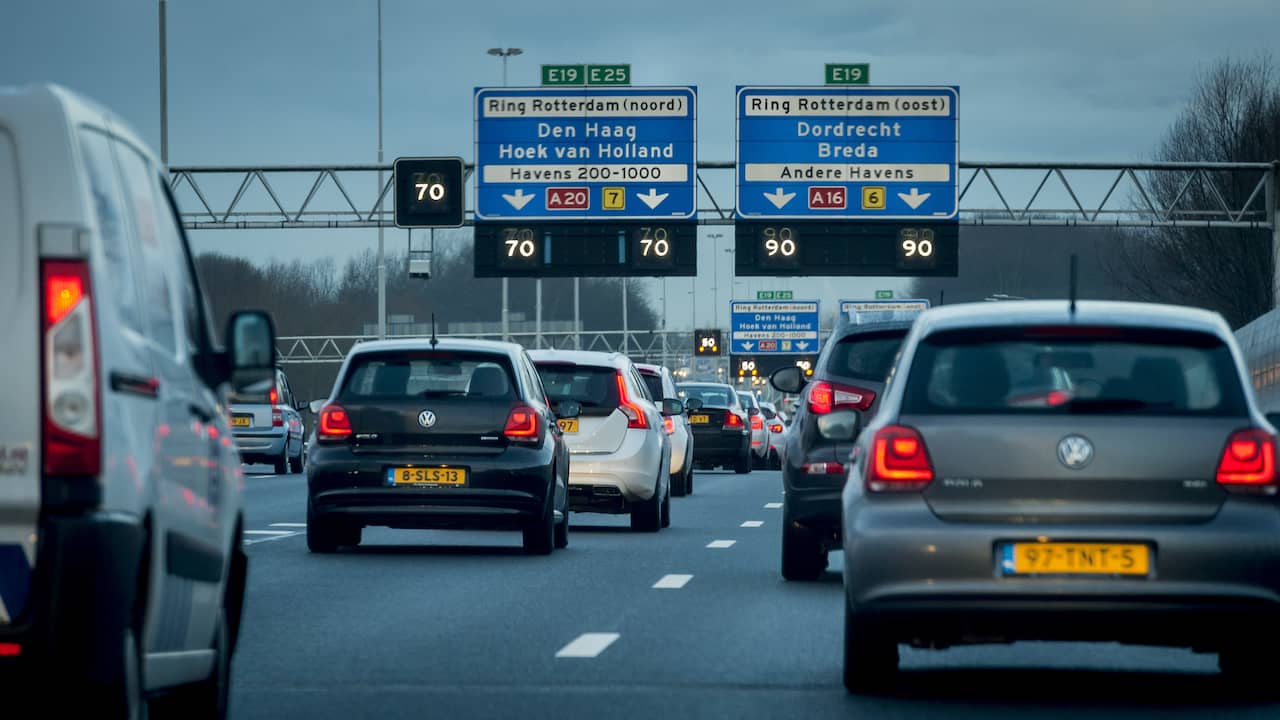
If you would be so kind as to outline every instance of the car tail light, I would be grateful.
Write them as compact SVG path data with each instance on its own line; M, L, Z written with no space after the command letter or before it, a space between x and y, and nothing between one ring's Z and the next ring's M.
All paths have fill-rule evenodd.
M743 417L731 411L726 411L723 424L723 429L742 429L746 427Z
M817 462L815 463L803 463L802 468L803 472L807 474L820 475L842 475L846 472L846 468L842 463L836 462Z
M541 438L537 413L528 406L521 405L514 407L510 412L504 430L504 435L509 440L520 442L538 442Z
M771 433L779 434L783 432L784 428L783 424L779 423L773 423L768 427Z
M353 431L348 413L341 406L331 404L325 406L322 410L319 418L318 439L323 440L341 440L350 437Z
M631 401L627 392L625 380L620 372L616 377L619 400L619 409L628 419L628 429L645 429L649 427L648 420L642 408Z
M1261 429L1254 428L1235 431L1228 439L1217 468L1216 479L1219 484L1230 486L1256 487L1273 485L1276 479L1275 466L1275 437Z
M272 408L272 427L282 427L284 423L283 420L283 411L279 408Z
M278 403L279 399L279 395L277 389L274 388L270 389L268 398L270 404L274 405Z
M922 489L933 480L934 472L924 441L917 430L909 427L892 425L880 429L875 436L866 474L867 489L872 492L914 491Z
M42 443L44 472L49 475L96 476L101 470L100 393L96 359L97 349L88 263L82 260L47 260L42 262L42 278L45 302L43 317L43 354L44 414Z
M673 417L667 416L663 418L664 428L667 434L674 434L674 422Z
M750 422L752 430L762 430L764 427L763 419L758 415L750 417Z
M22 647L20 643L12 642L0 642L0 657L19 657L22 653Z
M815 414L826 414L839 409L854 409L864 411L869 410L876 397L875 391L823 381L811 384L808 396L808 409Z

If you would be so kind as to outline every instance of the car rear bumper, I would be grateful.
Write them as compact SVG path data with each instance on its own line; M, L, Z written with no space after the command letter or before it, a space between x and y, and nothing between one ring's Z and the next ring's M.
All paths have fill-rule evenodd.
M1216 639L1240 639L1239 631L1280 636L1280 514L1270 502L1227 502L1214 520L1198 525L1009 525L943 522L934 516L920 496L854 500L847 508L844 525L845 591L855 613L878 616L905 640L939 644L1000 640L1107 640L1180 646L1211 646ZM1152 573L1143 579L1071 577L1005 577L1000 570L996 549L1004 543L1042 539L1087 542L1138 542L1151 546Z
M8 625L0 625L0 642L20 644L18 655L0 657L0 685L17 687L25 682L57 677L73 686L85 681L91 685L106 685L114 679L122 645L122 634L130 622L144 537L143 529L136 518L119 514L95 513L71 517L53 516L42 519L36 565L30 577L24 611ZM6 586L14 585L14 569L6 565Z
M347 450L315 447L311 450L307 472L309 498L316 513L323 516L339 516L362 525L426 529L509 529L523 527L529 519L541 516L552 484L551 451L519 448L509 449L499 456L457 456L424 460L421 455L399 459L392 456L355 457ZM386 479L386 469L394 467L442 467L464 467L468 474L466 486L388 486Z
M617 490L625 504L650 499L656 491L660 475L665 472L662 439L656 432L630 432L617 452L606 454L575 454L571 456L569 483L570 487L570 505L573 510L609 511L583 504L582 486L595 489L594 495L602 495L612 488Z
M708 432L695 432L693 436L694 451L693 458L695 464L706 465L731 465L737 462L746 453L750 450L750 433L737 433L717 431Z
M284 453L288 435L283 429L279 435L256 434L252 435L234 435L235 442L239 450L242 461L250 463L260 461L269 461L273 462Z

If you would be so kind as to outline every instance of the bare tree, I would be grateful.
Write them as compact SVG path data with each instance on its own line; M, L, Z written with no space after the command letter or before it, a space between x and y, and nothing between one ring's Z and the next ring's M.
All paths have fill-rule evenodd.
M1219 311L1235 328L1272 309L1273 250L1267 232L1242 229L1179 227L1121 233L1119 262L1108 270L1140 299L1195 305ZM1167 132L1154 153L1158 161L1264 162L1280 159L1280 73L1270 55L1250 60L1224 59L1200 74L1189 102ZM1163 207L1219 206L1214 187L1222 192L1222 201L1234 208L1243 207L1254 186L1238 173L1221 172L1194 179L1184 188L1187 179L1170 174L1149 177L1147 185L1154 201Z

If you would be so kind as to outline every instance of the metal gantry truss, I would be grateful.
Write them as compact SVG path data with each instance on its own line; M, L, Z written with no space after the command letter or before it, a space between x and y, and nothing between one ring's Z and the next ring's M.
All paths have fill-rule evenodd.
M544 332L510 333L511 340L532 349L577 349L608 352L624 352L635 360L665 364L676 363L687 364L692 355L693 332L687 331L623 331ZM300 364L340 363L354 346L361 342L376 340L377 336L350 335L346 336L289 336L276 338L278 362ZM501 339L500 333L488 334L451 334L446 337Z
M1274 229L1280 163L1215 163L1211 162L1131 163L960 162L960 222L975 225L1011 225L1145 227L1173 226ZM391 202L392 165L354 165L224 166L179 166L170 168L170 185L179 198L183 222L188 229L358 228L394 226ZM697 179L702 198L711 205L699 210L699 224L730 225L734 223L734 203L721 201L712 190L706 177L735 171L734 162L699 161ZM377 183L378 170L386 172L384 184ZM1082 200L1092 194L1101 198L1098 202ZM1177 188L1175 193L1156 191Z

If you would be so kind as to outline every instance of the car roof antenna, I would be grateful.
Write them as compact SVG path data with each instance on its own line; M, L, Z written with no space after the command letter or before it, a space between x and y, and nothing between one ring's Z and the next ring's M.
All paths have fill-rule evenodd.
M438 338L436 332L436 326L435 315L433 312L431 315L431 334L430 343L433 349L438 345Z
M1074 318L1076 311L1077 287L1078 284L1077 277L1078 256L1074 253L1070 256L1069 267L1069 314Z

